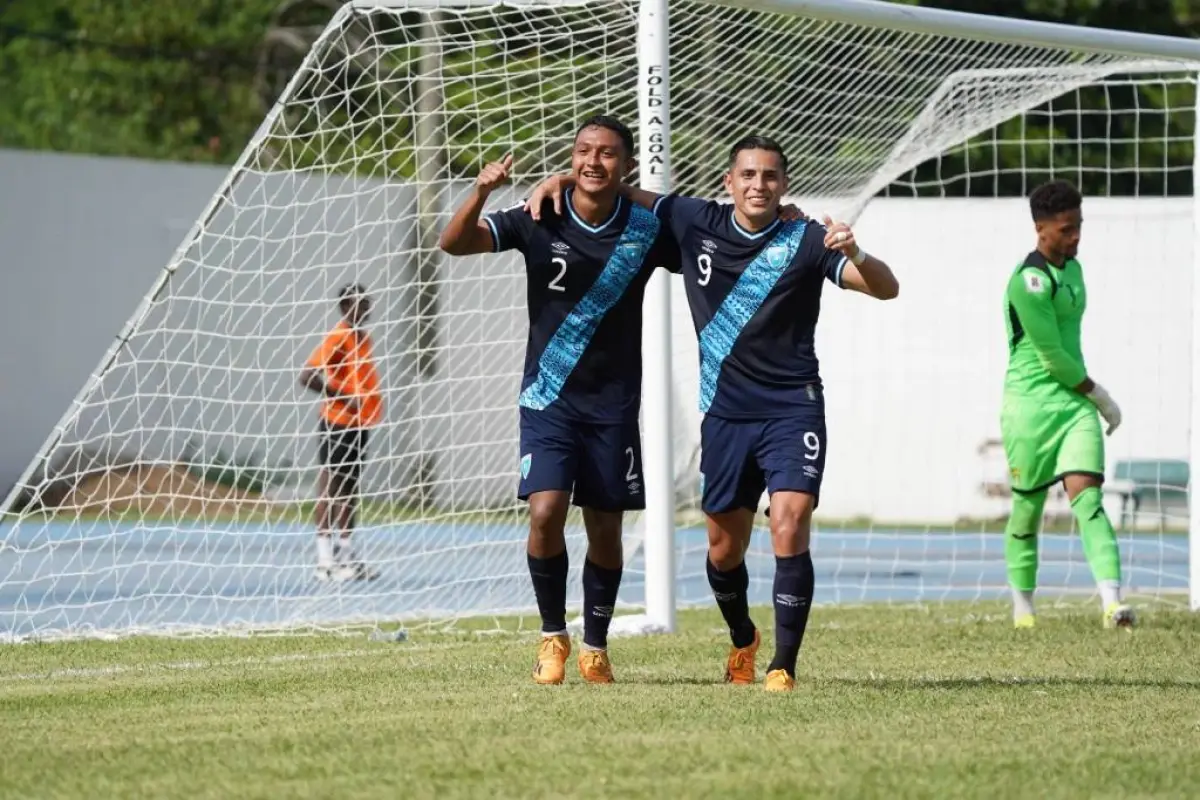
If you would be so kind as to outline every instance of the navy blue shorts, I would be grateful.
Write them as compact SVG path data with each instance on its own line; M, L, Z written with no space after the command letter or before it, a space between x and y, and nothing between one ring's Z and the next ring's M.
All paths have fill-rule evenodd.
M818 501L826 454L826 430L823 407L815 406L792 417L752 421L732 420L706 416L701 425L701 477L702 509L708 513L720 513L740 509L757 510L763 491L795 491L813 495L815 508Z
M551 410L538 411L521 407L520 412L520 478L518 496L522 501L538 491L558 490L572 492L572 503L577 506L611 512L645 509L645 500L639 425L636 417L618 423L590 423L566 418Z

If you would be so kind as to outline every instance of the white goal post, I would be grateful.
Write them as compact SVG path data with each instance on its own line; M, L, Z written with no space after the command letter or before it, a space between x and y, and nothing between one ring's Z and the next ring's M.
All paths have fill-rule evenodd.
M792 197L805 211L853 220L865 246L891 260L905 289L886 309L827 289L817 345L829 398L830 451L814 542L818 601L926 603L1002 597L1004 474L996 475L994 441L1005 350L1001 301L1005 277L1032 245L1024 196L1048 176L1072 178L1085 191L1088 364L1122 402L1127 422L1109 444L1111 514L1119 521L1127 585L1138 596L1200 609L1200 507L1192 490L1200 461L1200 327L1197 101L1200 41L971 15L867 0L543 0L539 2L351 0L330 21L205 209L6 500L0 528L0 640L88 635L343 627L389 621L440 625L460 618L527 619L535 608L524 565L525 510L516 501L516 399L525 337L523 267L516 257L442 258L435 235L484 162L514 152L515 184L494 205L517 199L541 178L562 170L575 124L595 112L636 122L640 185L718 198L729 145L751 131L777 137L790 153ZM697 492L696 346L679 278L656 274L646 293L642 432L647 511L629 516L624 606L645 611L618 620L623 631L673 630L677 606L708 603ZM357 532L363 554L381 571L379 581L319 586L312 581L315 401L295 380L307 354L334 321L333 293L351 280L366 284L377 300L372 328L385 385L385 421L371 433ZM1087 596L1093 591L1077 537L1052 499L1043 546L1043 585L1050 594ZM770 584L769 541L757 533L748 558L756 603ZM573 608L585 541L575 512L568 525ZM1161 280L1125 280L1134 268Z

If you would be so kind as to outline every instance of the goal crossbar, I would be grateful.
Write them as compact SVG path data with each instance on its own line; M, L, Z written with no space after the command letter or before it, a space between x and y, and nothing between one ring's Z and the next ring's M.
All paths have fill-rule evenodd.
M951 36L994 42L1021 42L1032 46L1059 47L1089 53L1200 62L1200 40L1013 18L989 16L967 12L906 5L878 0L711 0L712 4L763 12L774 12L830 22L836 22L912 33ZM586 0L505 0L499 3L488 0L351 0L340 13L378 9L467 9L504 6L516 8L552 8L590 5Z

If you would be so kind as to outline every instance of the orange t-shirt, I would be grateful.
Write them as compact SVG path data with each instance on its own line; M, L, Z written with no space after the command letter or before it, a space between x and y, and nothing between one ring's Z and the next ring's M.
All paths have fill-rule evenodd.
M382 416L382 400L379 377L373 362L369 335L355 331L344 319L326 337L307 362L308 366L322 371L326 382L331 388L354 397L359 405L358 413L353 412L341 398L328 398L322 403L321 416L330 424L342 427L366 427L376 424Z

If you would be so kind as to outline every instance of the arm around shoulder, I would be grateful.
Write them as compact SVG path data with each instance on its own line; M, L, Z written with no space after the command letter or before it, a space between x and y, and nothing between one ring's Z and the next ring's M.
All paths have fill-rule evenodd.
M621 195L635 204L651 211L657 211L658 204L665 196L633 185L622 183L619 190Z

